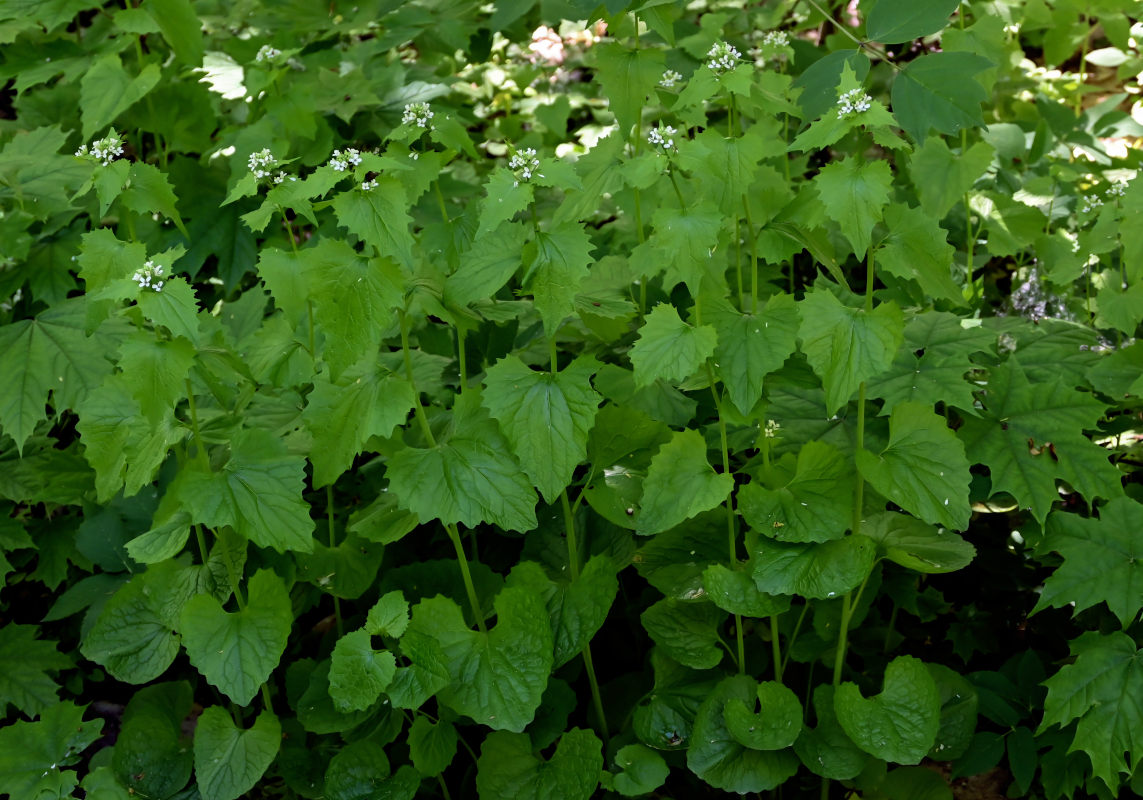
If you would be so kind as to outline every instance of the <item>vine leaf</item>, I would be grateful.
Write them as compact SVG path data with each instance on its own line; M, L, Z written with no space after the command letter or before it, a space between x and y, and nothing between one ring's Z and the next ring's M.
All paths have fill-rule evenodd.
M862 535L851 535L821 544L790 544L776 542L760 537L753 552L754 570L753 577L759 590L771 594L795 594L814 599L831 599L854 589L868 576L874 565L876 556L875 544L867 537Z

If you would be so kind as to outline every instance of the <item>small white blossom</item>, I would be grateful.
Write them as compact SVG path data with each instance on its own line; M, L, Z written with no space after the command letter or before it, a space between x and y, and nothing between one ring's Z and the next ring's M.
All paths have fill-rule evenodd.
M1103 200L1096 195L1090 195L1083 198L1083 205L1080 213L1088 214L1094 211L1103 205Z
M14 294L6 301L0 303L0 312L8 312L12 311L16 304L20 302L23 296L22 293L22 288L18 288Z
M151 260L147 260L142 269L136 271L132 278L141 288L150 288L157 292L161 290L165 282L159 278L164 274L164 269L161 265L157 265Z
M781 425L776 420L770 419L765 423L764 436L769 439L777 438Z
M677 71L668 69L663 74L659 82L662 87L667 88L672 88L682 79L682 75Z
M707 65L712 71L718 73L728 71L734 69L741 55L739 51L727 42L718 42L712 46L707 55L708 60Z
M259 63L276 60L281 55L281 51L269 45L263 45L258 51L256 55L255 61Z
M92 142L90 146L85 144L80 146L74 154L78 157L88 158L107 166L123 153L123 139L112 129L104 138Z
M267 147L260 151L250 154L248 161L248 166L251 172L259 179L271 177L273 170L279 166L279 162Z
M332 153L328 164L336 171L346 171L352 166L356 166L360 164L362 159L359 150L352 148L348 148L343 152L340 150L336 150Z
M857 88L841 94L837 102L839 107L838 114L838 119L847 119L871 109L872 98L861 89Z
M418 127L427 129L431 128L430 121L435 116L428 103L424 102L405 104L402 119L402 124L412 124Z
M514 153L511 157L508 164L509 168L516 172L518 185L519 180L529 181L533 176L540 165L540 161L534 148L528 148L524 150Z
M1105 192L1105 195L1110 198L1113 197L1122 197L1125 195L1127 184L1121 181L1116 181L1111 183Z
M784 47L789 44L789 38L787 33L783 31L770 31L764 33L761 38L761 45L777 48Z
M664 127L658 127L650 129L647 136L648 142L653 145L661 148L665 151L669 151L677 149L675 145L674 137L679 132L672 126L669 125Z
M361 183L361 190L366 192L370 191L375 188L379 184L375 178L371 180L366 180Z

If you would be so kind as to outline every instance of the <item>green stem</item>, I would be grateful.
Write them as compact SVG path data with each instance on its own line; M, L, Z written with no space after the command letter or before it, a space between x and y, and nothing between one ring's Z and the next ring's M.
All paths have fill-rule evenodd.
M479 631L484 634L488 633L484 620L480 605L459 533L455 524L447 524L446 530L453 545L461 572L469 603Z
M452 800L446 784L442 776L438 775L437 777L439 785L441 789L444 800Z
M736 217L734 222L735 228L735 267L739 307L740 311L745 311L745 298L743 277L741 251L741 231L740 220Z
M782 662L782 668L784 672L789 662L793 648L794 643L799 633L807 613L810 604L807 601L803 606L787 644L786 653Z
M423 434L430 448L435 447L436 443L431 428L430 424L416 388L415 378L411 359L409 343L409 321L408 316L403 309L400 313L400 331L404 365L407 379L412 387L416 401L414 409Z
M759 277L756 236L747 196L742 196L745 217L748 229L751 270L751 313L756 314L758 310L758 285Z
M442 220L446 224L450 222L444 197L439 184L439 178L433 181L433 185L441 214Z
M774 614L769 617L770 630L771 636L772 658L774 666L775 676L775 680L780 683L782 682L783 668L779 638L778 619L778 615Z
M197 545L199 550L201 563L204 565L208 562L208 550L202 530L202 526L197 524L193 526L196 535Z
M1083 87L1086 80L1086 60L1091 32L1089 29L1084 35L1082 42L1081 51L1079 81L1075 103L1075 113L1077 117L1082 116L1083 110ZM1086 13L1080 15L1080 21L1082 25L1086 25L1088 21Z
M458 356L458 365L460 385L460 394L464 394L467 388L467 370L466 361L465 334L463 326L458 325L456 329Z
M902 68L890 59L887 53L880 49L858 38L832 16L829 12L824 9L814 0L807 0L807 2L833 24L837 30L854 42L860 48L868 51L887 63L895 70L899 72Z
M326 489L327 509L328 531L328 545L331 550L336 546L335 528L335 515L334 488L332 483L327 485ZM333 599L334 611L337 629L339 638L344 635L343 620L340 608L340 600L336 595L332 595Z
M192 425L192 434L196 449L196 456L203 468L209 470L210 468L209 457L202 439L198 420L195 397L192 384L188 377L185 382L188 398L189 411Z
M667 173L669 177L675 192L681 209L685 210L686 204L683 195L675 177L674 170L668 167Z
M284 208L278 205L278 210L293 251L295 255L299 252L292 228L286 215Z

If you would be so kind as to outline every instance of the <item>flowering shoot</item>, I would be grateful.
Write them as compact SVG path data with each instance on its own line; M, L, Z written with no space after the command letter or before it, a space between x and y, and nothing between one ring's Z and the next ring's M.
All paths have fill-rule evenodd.
M861 89L857 88L848 91L840 95L837 102L839 119L848 119L869 110L872 104L872 98Z
M164 272L164 268L160 265L156 265L152 260L149 259L145 262L143 267L135 272L132 278L140 287L153 289L156 292L160 292L165 282L161 278Z
M123 154L123 139L112 129L104 138L92 142L90 146L82 145L75 151L75 156L90 159L106 166Z
M431 125L430 121L433 117L434 113L427 102L414 103L406 104L403 111L402 124L410 124L421 128L430 129Z

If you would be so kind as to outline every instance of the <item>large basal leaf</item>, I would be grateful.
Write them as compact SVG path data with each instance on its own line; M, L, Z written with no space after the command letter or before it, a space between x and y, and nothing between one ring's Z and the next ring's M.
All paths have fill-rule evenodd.
M1079 720L1069 750L1081 750L1090 757L1092 774L1111 788L1120 786L1121 775L1133 773L1143 752L1143 713L1137 700L1143 695L1143 653L1137 649L1131 637L1121 632L1104 635L1088 631L1072 641L1070 647L1075 662L1066 665L1043 683L1047 688L1043 718L1037 731L1038 736L1053 726L1065 727L1074 720Z
M294 617L290 598L282 579L269 570L260 570L248 582L246 607L232 613L225 611L217 599L208 595L197 595L187 603L181 614L180 628L189 659L208 681L239 705L248 705L278 663L285 648Z
M647 794L660 787L666 779L670 770L662 756L658 752L640 744L631 744L620 748L615 755L615 766L621 769L611 779L608 787L608 774L604 775L604 788L611 788L625 797L634 797Z
M429 777L437 776L449 765L455 756L458 745L458 736L455 726L446 721L434 723L424 716L418 716L410 726L408 738L411 759L419 774Z
M203 800L235 800L252 789L272 763L279 750L282 739L281 726L273 712L264 709L249 730L241 730L236 727L229 713L219 706L212 706L203 712L196 722L194 742L195 768L198 788Z
M814 599L832 599L856 588L869 574L875 562L876 552L874 542L862 535L850 535L843 538L821 544L789 544L776 542L763 537L757 541L753 555L755 583L760 591L772 594L795 594Z
M956 530L967 528L971 514L968 491L971 478L963 444L949 428L945 419L933 412L929 406L909 402L896 405L890 418L890 440L885 449L876 455L865 449L856 452L856 461L861 474L877 491L907 511L927 522Z
M898 44L939 32L948 24L950 15L959 7L961 0L878 0L866 19L866 35L869 40L887 44Z
M1047 536L1038 550L1059 552L1064 561L1045 582L1035 609L1073 605L1075 614L1103 601L1126 629L1134 621L1143 605L1143 543L1139 534L1143 529L1143 505L1132 499L1120 497L1101 507L1098 518L1086 518L1070 513L1054 512L1048 517Z
M495 600L497 624L486 633L469 630L459 606L441 595L424 600L414 608L412 621L405 637L411 633L428 635L438 640L451 682L437 693L438 701L452 709L496 730L522 731L535 717L553 662L552 634L542 599L530 590L520 587L510 587L500 591Z
M343 635L337 642L331 655L329 678L329 692L336 709L342 713L369 709L393 680L396 670L396 662L393 654L385 650L376 651L371 644L371 635L365 628Z
M601 744L593 732L574 727L562 735L550 759L544 760L535 755L530 737L519 733L493 732L485 738L477 764L477 792L480 800L548 800L557 796L563 800L589 800L595 792L603 766Z
M591 357L580 357L559 372L540 372L531 369L516 356L509 355L487 370L484 385L483 402L500 424L524 470L549 503L554 502L571 480L575 467L586 458L588 436L602 398L591 385L591 378L599 364Z
M682 320L674 306L664 303L656 306L646 317L638 339L630 352L630 359L634 369L635 381L638 387L648 386L661 378L678 384L697 371L714 352L718 338L716 330L708 325L694 327Z
M799 335L802 341L802 349L814 371L821 379L826 392L827 413L833 414L851 398L862 382L875 377L889 368L903 337L904 323L902 313L894 302L880 304L871 312L844 306L829 290L819 289L806 294L799 306L801 321Z
M757 701L757 683L747 676L735 676L723 680L705 700L697 713L690 745L687 752L687 765L696 775L715 788L742 794L772 790L794 775L799 766L797 758L788 750L762 750L750 749L738 741L727 726L724 710L732 700L751 707Z
M769 538L790 542L823 542L842 537L851 523L853 490L852 465L835 447L823 442L807 442L798 452L795 472L784 485L772 489L756 480L738 489L738 509L748 524Z
M679 663L695 669L709 669L719 665L724 654L719 645L719 627L727 617L726 613L713 604L703 601L681 601L669 596L657 602L642 613L641 620L644 628L658 647L668 656Z
M65 702L53 705L42 713L37 721L18 720L0 730L0 793L6 793L12 798L35 798L42 778L59 776L59 768L71 765L79 761L83 751L100 737L103 725L102 719L84 722L83 718L86 707ZM70 794L70 787L64 795Z
M935 527L913 517L895 512L883 512L865 519L862 528L862 534L876 542L879 557L925 574L952 572L968 566L976 555L976 548L956 533Z
M870 244L874 224L881 220L884 207L888 203L893 174L886 160L864 161L853 156L844 160L830 163L820 170L813 183L828 218L838 223L858 258L864 258Z
M663 445L652 459L643 486L643 493L636 522L636 534L647 535L663 532L702 512L715 508L725 500L733 487L733 476L716 473L707 460L705 440L697 430L688 429L675 434L671 441Z
M755 586L750 569L732 569L722 564L712 564L702 571L702 585L706 595L718 607L731 613L751 617L765 617L782 613L790 608L790 598L786 596L774 596L759 591Z
M936 52L921 56L909 62L898 74L893 84L891 95L894 112L902 128L921 145L932 128L943 134L955 134L966 128L985 125L981 114L981 103L987 99L987 93L974 76L994 66L992 62L978 55L962 52Z
M741 413L748 414L762 396L764 376L778 369L795 350L798 319L793 295L775 294L755 313L740 313L728 304L721 304L708 314L708 319L717 332L717 344L714 355L719 375L731 400Z
M460 523L470 528L487 521L507 530L526 531L536 527L535 505L536 497L530 481L511 453L512 448L482 405L479 391L470 391L459 396L453 410L453 422L447 435L430 448L406 447L393 454L387 467L390 489L398 498L403 507L416 513L422 522L438 518L445 525Z
M179 652L179 639L173 629L173 620L163 613L164 589L172 587L162 570L137 575L122 586L103 606L98 616L83 638L81 651L85 657L101 665L118 680L138 684L146 683L160 676L171 664Z
M754 700L745 702L737 698L728 699L724 708L724 722L732 737L741 744L753 750L783 750L793 744L802 730L802 710L800 702L792 690L777 681L765 681L757 684L757 712Z
M192 774L194 758L182 728L183 721L192 710L193 694L190 683L181 681L147 686L136 691L122 714L121 725L110 760L111 766L128 800L133 797L169 797L184 789Z
M870 757L849 738L839 724L834 708L834 686L822 684L814 689L813 704L817 723L815 727L804 727L794 746L795 752L809 771L824 778L835 780L849 780L860 774Z
M856 684L846 682L837 687L834 705L838 720L845 733L862 749L879 758L903 764L917 764L925 757L934 743L940 724L940 698L935 682L923 662L910 656L899 656L886 667L882 692L870 699L864 698Z
M31 718L58 702L58 684L47 674L71 667L71 660L58 651L56 643L38 639L36 626L9 622L0 629L0 710L6 714L11 705Z

